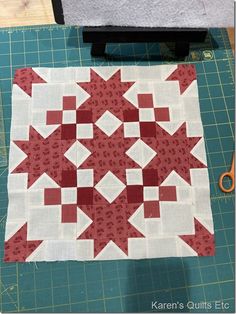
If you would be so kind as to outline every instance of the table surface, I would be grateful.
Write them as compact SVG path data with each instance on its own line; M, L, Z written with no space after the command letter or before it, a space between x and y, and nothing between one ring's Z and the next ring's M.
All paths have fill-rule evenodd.
M35 263L17 263L7 264L2 262L3 246L0 244L0 312L64 312L121 311L136 312L151 311L151 302L155 300L162 302L205 302L222 301L230 303L230 309L224 309L224 312L234 312L234 194L225 194L220 191L218 185L219 175L230 167L232 152L234 148L234 97L233 56L226 31L222 29L210 31L206 43L191 45L190 56L185 60L195 64L197 69L202 121L203 121L211 187L211 199L216 241L216 255L212 257L170 258L134 261ZM149 44L138 44L108 45L108 52L112 53L109 59L92 59L90 53L90 46L82 42L81 29L73 27L43 26L0 30L0 86L2 96L6 141L6 148L9 149L9 137L11 113L11 89L14 72L17 68L29 66L63 67L68 66L150 65L176 61L167 45ZM5 224L7 209L7 165L0 168L0 243L4 241ZM216 312L213 306L208 312Z

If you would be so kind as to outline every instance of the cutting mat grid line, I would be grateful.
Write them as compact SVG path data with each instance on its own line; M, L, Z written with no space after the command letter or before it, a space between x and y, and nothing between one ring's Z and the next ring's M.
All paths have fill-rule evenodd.
M186 62L196 63L202 118L204 129L211 187L211 198L215 229L216 245L216 257L170 258L136 261L70 262L18 264L0 264L0 312L101 312L105 311L112 312L158 312L151 308L152 301L180 303L195 302L210 302L212 307L203 312L234 312L234 194L225 195L218 189L218 179L221 172L229 168L234 147L234 93L233 56L226 30L222 29L212 29L205 44L192 44L190 55ZM171 45L145 44L135 44L109 45L108 51L113 55L106 59L90 59L90 46L82 43L81 30L75 27L44 26L0 30L0 87L2 91L6 144L6 149L9 150L11 106L11 92L12 80L15 70L20 67L33 66L61 67L68 66L127 65L150 65L174 62ZM3 166L0 170L0 240L3 244L7 207L7 168ZM223 301L231 304L229 309L215 309L213 301ZM189 309L185 307L182 312L202 312L202 309ZM0 257L2 261L3 249L1 244ZM171 310L158 310L166 313ZM160 59L154 56L160 54ZM126 56L121 62L121 56Z

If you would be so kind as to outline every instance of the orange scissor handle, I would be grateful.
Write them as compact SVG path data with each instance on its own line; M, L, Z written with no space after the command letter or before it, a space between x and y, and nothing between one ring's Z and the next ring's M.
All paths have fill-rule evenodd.
M232 163L231 168L229 172L226 172L221 175L219 179L219 185L221 190L226 193L229 193L233 191L235 187L235 176L234 172L235 166L235 155L233 155ZM225 188L223 184L223 180L225 177L229 177L232 181L232 184L230 188L228 189Z

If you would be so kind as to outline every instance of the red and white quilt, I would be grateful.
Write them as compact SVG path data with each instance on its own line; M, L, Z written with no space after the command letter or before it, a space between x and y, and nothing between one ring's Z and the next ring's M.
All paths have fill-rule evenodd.
M207 163L200 111L195 67L191 65L161 65L148 67L83 67L50 69L46 68L29 68L17 70L14 77L12 101L12 118L8 186L9 201L5 240L5 262L22 261L86 260L133 259L178 256L214 255L214 233L211 209Z

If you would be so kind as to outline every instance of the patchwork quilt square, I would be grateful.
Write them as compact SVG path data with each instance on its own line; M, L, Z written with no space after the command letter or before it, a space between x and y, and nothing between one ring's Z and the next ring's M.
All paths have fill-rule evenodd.
M27 68L17 70L14 78L12 96L12 115L8 186L9 201L5 237L5 262L81 260L138 259L144 258L198 256L214 255L214 233L210 199L209 181L203 131L200 112L195 65L184 64L147 67L81 67L52 69L48 68Z

